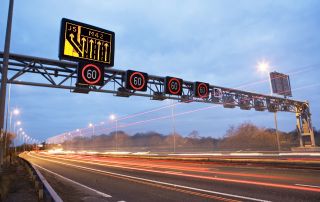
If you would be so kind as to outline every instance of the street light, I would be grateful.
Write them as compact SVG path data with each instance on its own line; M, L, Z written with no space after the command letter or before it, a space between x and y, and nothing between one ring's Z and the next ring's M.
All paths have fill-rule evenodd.
M92 132L92 136L94 136L95 130L94 124L90 123L89 124L89 128L93 128Z
M8 110L10 113L9 118L9 131L7 127L7 122L6 125L6 131L4 139L4 154L7 155L7 145L8 131L12 132L12 117L13 115L17 115L21 112L16 108L13 110L14 111L10 110L9 104L10 106L10 101L8 101ZM6 116L6 120L8 120L7 118L9 117ZM10 98L10 93L9 96ZM10 87L11 89L11 86ZM8 116L8 113L7 114Z
M21 121L17 121L14 123L13 132L13 133L17 135L16 132L17 134L16 130L16 126L20 126L21 125ZM18 140L16 137L13 142L14 146L15 146L15 150L16 148L15 142L19 141Z
M13 110L13 114L15 115L19 115L20 113L19 108L18 110L17 108Z
M273 95L272 88L271 79L269 75L270 69L269 63L265 61L260 61L262 62L259 62L257 66L259 72L260 71L262 73L266 74L269 78L270 94L271 95ZM274 114L274 118L275 126L277 141L278 152L280 152L281 148L279 136L278 132L277 115L275 110Z
M19 109L15 108L14 110L10 112L10 117L9 121L10 121L9 126L10 132L12 128L12 116L15 115L16 116L20 114L20 113Z
M118 128L118 122L117 118L115 114L111 114L109 117L109 118L111 121L115 121L116 127L116 151L118 151L118 131L117 126Z
M268 73L270 68L269 63L263 60L264 61L259 62L257 66L258 70L259 71L263 73Z
M16 133L16 126L19 126L23 123L20 121L18 121L14 123L13 133Z

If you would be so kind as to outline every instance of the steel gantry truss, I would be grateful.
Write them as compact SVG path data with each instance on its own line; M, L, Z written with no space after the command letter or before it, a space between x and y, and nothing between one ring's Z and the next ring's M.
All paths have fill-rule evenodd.
M297 121L297 130L300 135L300 147L314 147L315 145L313 129L311 123L311 116L308 102L304 102L290 99L239 90L235 89L212 85L209 86L209 97L205 98L198 98L194 96L194 82L187 81L183 81L182 92L182 96L171 95L165 94L165 77L149 75L148 88L147 92L139 92L132 90L125 89L125 77L126 71L114 69L105 68L104 81L104 86L81 86L77 84L77 71L78 63L16 54L9 54L8 78L7 82L13 84L55 88L67 89L73 92L84 93L94 92L111 93L116 96L126 97L135 96L140 96L147 97L153 100L158 100L171 99L186 103L193 102L198 102L216 104L220 104L227 108L233 108L238 107L244 110L254 109L260 111L278 112L279 111L296 113ZM3 53L0 51L1 65L3 65Z

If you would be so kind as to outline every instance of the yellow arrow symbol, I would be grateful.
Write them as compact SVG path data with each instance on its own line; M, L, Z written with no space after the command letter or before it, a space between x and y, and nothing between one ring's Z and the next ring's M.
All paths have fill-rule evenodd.
M72 32L69 36L70 36L71 40L71 41L75 46L78 50L80 52L82 51L80 49L74 41L73 38L74 40L74 36Z
M100 58L99 55L100 57L100 48L101 42L99 40L97 44L98 46L98 51L97 56L97 60L101 59Z
M104 44L105 48L105 58L104 56L106 62L107 60L107 49L109 45L110 44L106 43Z
M82 54L84 58L84 50L86 39L84 37L81 39L82 43Z
M91 38L89 42L90 42L90 58L92 58L92 48L93 40Z

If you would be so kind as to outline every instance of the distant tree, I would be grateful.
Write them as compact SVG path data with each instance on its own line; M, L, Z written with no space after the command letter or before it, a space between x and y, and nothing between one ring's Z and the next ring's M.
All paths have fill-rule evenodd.
M219 144L219 148L229 150L272 150L276 149L276 138L275 133L269 130L267 130L263 128L259 128L256 126L250 123L243 123L237 127L231 126L227 131L227 132L224 137L220 142Z
M188 138L195 139L200 139L200 136L198 131L197 130L193 130L188 136Z

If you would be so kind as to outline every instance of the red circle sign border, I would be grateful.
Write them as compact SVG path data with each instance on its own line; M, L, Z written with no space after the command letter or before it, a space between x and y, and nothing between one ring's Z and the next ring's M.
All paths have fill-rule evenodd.
M171 78L168 83L168 89L170 93L175 95L178 94L181 89L181 85L178 79L176 78ZM170 87L170 84L174 81L176 81L178 83L178 87L179 87L177 91L172 91Z
M140 90L144 87L145 83L145 79L142 73L138 72L134 72L130 77L129 80L130 86L135 90ZM136 74L140 76L142 79L143 84L139 87L134 87L136 86L132 84L132 78L135 74L136 76Z
M82 73L82 77L85 82L91 85L94 85L95 84L100 80L101 76L101 72L100 70L96 65L92 64L88 64L84 66L81 73ZM84 74L85 70L90 67L91 67L91 66L98 71L98 77L95 81L91 81L87 80Z
M204 98L208 97L208 92L209 94L208 89L208 88L206 84L204 83L200 83L198 86L197 91L199 95L200 98ZM201 95L200 91L200 87L203 86L204 86L206 90L206 93L203 95Z

